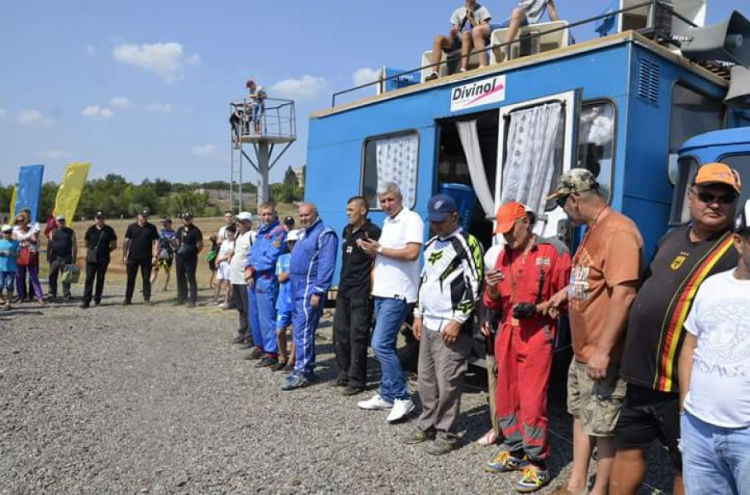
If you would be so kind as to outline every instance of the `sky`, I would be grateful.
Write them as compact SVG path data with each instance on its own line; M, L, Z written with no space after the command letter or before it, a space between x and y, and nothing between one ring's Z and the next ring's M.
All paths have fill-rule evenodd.
M0 184L16 183L20 165L45 164L45 181L60 181L67 162L92 162L91 179L115 172L134 182L160 177L177 182L230 180L229 102L244 97L246 80L252 78L265 87L270 97L295 99L298 138L271 172L272 181L280 180L287 166L298 167L306 162L308 116L311 112L329 107L332 93L371 79L383 65L411 70L419 66L422 52L429 49L434 35L448 30L450 14L462 1L434 0L399 1L393 0L296 0L260 2L255 0L185 0L71 1L47 0L14 2L4 0L0 12L0 65L4 67L0 82ZM561 17L575 22L602 13L607 3L601 0L556 0ZM738 2L731 0L708 0L707 23L723 20ZM513 0L484 2L497 21L506 18L515 4ZM593 27L579 27L574 34L579 41L594 37Z

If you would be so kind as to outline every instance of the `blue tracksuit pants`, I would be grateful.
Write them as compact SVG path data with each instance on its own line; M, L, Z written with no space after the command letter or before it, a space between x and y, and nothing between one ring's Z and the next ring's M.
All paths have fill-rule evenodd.
M314 342L315 332L322 313L325 302L325 296L322 297L317 308L311 308L310 299L312 294L313 284L308 284L305 280L291 279L292 286L293 308L292 316L293 332L296 354L295 373L308 377L312 375L315 365L315 347Z
M256 274L254 286L248 289L248 311L252 336L255 345L262 348L266 353L277 354L278 350L276 335L276 303L278 295L278 280L273 272L269 272L261 274Z

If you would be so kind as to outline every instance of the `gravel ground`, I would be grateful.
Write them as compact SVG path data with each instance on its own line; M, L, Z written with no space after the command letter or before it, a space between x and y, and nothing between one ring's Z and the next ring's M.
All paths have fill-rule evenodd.
M439 459L424 453L419 446L401 446L396 439L410 424L388 425L384 413L359 411L354 404L368 395L345 398L329 385L334 376L330 321L323 322L317 338L320 383L299 391L281 392L284 375L254 368L231 343L237 315L207 306L189 309L160 301L152 307L119 305L121 297L110 297L99 307L84 311L72 305L49 305L41 310L30 303L0 314L0 493L353 493L479 493L486 492L515 493L511 486L518 476L484 474L482 465L498 450L472 444L488 426L484 371L474 369L468 379L462 407L463 448ZM571 458L570 421L558 396L551 399L552 458L550 464L556 475L546 493L565 481ZM648 483L653 487L667 488L672 480L667 458L661 449L652 450ZM371 377L376 387L377 370L372 360ZM122 294L122 287L108 288L109 293Z

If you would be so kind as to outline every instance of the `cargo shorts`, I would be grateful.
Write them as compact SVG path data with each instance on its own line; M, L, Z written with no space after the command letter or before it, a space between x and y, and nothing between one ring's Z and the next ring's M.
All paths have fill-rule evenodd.
M567 394L567 407L570 414L579 418L583 432L589 436L600 437L613 437L624 401L626 390L626 382L619 377L619 366L613 365L609 366L604 379L597 382L587 376L587 364L573 360L569 368Z

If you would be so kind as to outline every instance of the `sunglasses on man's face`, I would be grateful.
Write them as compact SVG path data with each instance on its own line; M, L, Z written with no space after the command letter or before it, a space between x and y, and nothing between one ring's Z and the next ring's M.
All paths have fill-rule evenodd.
M558 197L557 196L556 201L557 205L561 208L564 208L565 204L566 204L568 199L570 195L566 195Z
M703 191L704 192L698 191L697 194L698 199L703 203L706 204L720 203L725 205L734 203L738 195L732 193L717 195L709 192Z

